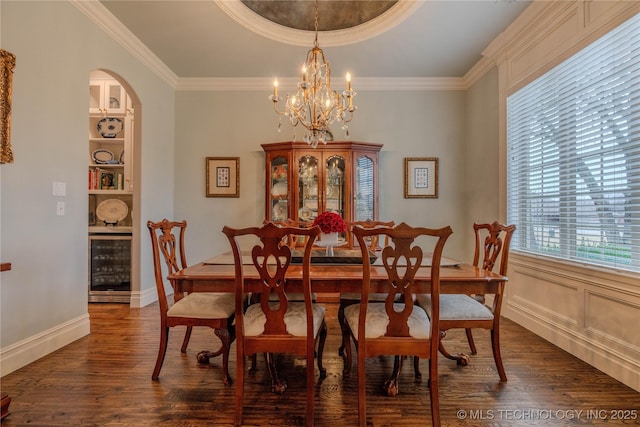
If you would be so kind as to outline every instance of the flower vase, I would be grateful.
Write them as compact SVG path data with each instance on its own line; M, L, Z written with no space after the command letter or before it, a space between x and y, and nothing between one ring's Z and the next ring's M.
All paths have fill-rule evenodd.
M338 244L338 232L331 232L329 233L321 233L321 241L326 248L326 256L334 256L333 247Z

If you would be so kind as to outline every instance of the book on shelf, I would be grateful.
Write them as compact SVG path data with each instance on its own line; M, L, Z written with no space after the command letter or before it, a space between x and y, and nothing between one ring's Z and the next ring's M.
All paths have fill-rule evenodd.
M122 173L112 171L99 168L90 168L89 171L88 180L89 190L124 190L124 177Z

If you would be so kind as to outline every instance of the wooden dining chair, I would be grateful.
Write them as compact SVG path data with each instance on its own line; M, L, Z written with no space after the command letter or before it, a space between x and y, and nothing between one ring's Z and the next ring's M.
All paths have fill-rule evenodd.
M395 355L394 371L391 378L384 383L387 394L392 396L398 393L398 380L404 357L416 355L429 359L430 396L432 425L440 426L437 365L439 336L440 261L445 243L452 232L450 227L435 229L415 227L402 223L392 228L380 228L366 229L357 226L352 229L361 248L363 259L363 282L360 301L345 308L345 323L356 344L357 353L358 399L359 426L364 427L366 423L366 386L365 363L367 358L385 355ZM388 235L392 243L382 249L381 256L382 266L372 266L367 253L366 237ZM434 315L430 319L422 308L414 304L414 294L428 292L434 296L431 311ZM419 268L427 263L431 265L429 283L418 282L414 279ZM421 248L424 238L434 244L430 261ZM370 293L384 291L387 295L385 302L370 302ZM384 279L373 282L372 269L384 272ZM345 350L350 363L351 349L349 345ZM403 302L398 301L399 296Z
M346 345L350 345L350 336L344 324L344 308L352 304L360 302L360 293L355 293L341 293L339 302L338 319L342 334L342 342L338 352L340 356L344 356L344 349ZM394 221L376 221L369 219L365 221L355 221L346 223L351 231L356 226L368 229L383 227L392 227L395 225ZM370 251L375 253L379 249L379 236L370 236L367 240L367 246ZM373 301L382 301L386 298L385 294L372 293L369 298ZM348 369L343 371L343 376L350 376L350 370ZM354 235L352 241L353 246L357 246L357 240ZM384 236L384 245L388 245L388 236Z
M475 355L477 351L472 334L472 328L481 328L490 330L492 348L495 364L501 380L506 383L507 379L501 356L499 330L499 323L505 282L501 282L490 306L485 305L485 295L446 294L440 295L440 327L443 339L447 330L461 328L465 329L471 353ZM496 221L490 224L486 223L482 224L474 223L475 247L473 264L478 267L491 272L499 261L499 274L506 277L507 271L510 244L516 225L503 225ZM459 365L466 366L470 360L469 356L463 353L453 355L448 352L441 339L440 346L440 352L446 357L452 360L456 360ZM416 302L428 311L431 301L431 295L419 295Z
M155 367L152 376L153 381L158 379L166 353L170 328L178 326L186 326L186 332L180 352L185 353L193 326L204 326L212 328L222 343L220 348L213 352L200 352L197 357L199 362L203 364L203 357L208 364L208 358L222 355L223 361L223 381L226 386L232 382L228 369L228 362L230 346L235 336L233 321L235 310L235 298L233 293L212 293L196 292L188 294L177 292L174 286L174 303L170 304L166 294L164 277L187 267L185 252L185 232L187 225L186 221L171 221L164 219L158 222L147 221L147 225L151 236L155 278L160 310L161 331L159 349ZM167 273L163 275L162 260L166 265Z
M307 393L306 406L306 426L312 426L314 421L315 374L314 365L315 345L318 340L317 360L320 378L326 377L326 371L322 365L322 355L327 333L327 328L324 319L325 307L312 302L310 273L311 249L320 232L320 228L279 227L271 222L261 227L235 229L225 226L223 231L230 243L235 261L236 311L236 342L237 356L235 410L235 422L238 427L242 424L244 403L245 357L260 352L265 354L272 381L272 392L283 393L286 388L286 381L279 379L272 355L281 352L305 357ZM292 269L292 251L290 246L280 244L286 235L304 236L305 242L302 264ZM247 236L253 245L250 251L252 264L243 266L241 244ZM287 291L295 285L304 296L304 302L289 301ZM249 292L260 294L259 302L249 305L245 311L244 296ZM244 269L250 269L258 279L248 280L249 273Z

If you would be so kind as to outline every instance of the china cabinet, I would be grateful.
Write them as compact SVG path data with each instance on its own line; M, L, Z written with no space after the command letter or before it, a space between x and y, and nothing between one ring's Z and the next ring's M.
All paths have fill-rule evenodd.
M281 142L261 145L266 154L266 196L265 219L272 221L282 221L289 219L305 224L311 224L317 215L325 211L335 211L347 221L363 221L369 219L376 220L378 213L378 158L381 144L348 141L334 141L314 149L303 142ZM350 243L351 236L343 232L341 238Z
M131 286L130 274L131 260L131 246L133 223L131 215L134 189L133 174L133 111L129 97L120 83L116 80L105 77L91 80L89 90L88 178L89 205L88 210L89 264L89 302L129 302Z

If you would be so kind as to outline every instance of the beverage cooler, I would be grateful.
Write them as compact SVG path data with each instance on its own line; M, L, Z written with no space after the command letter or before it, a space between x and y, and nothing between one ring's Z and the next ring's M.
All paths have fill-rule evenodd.
M104 234L89 234L89 302L110 302L129 303L131 291L131 244L132 238L131 233L118 234L114 233Z

